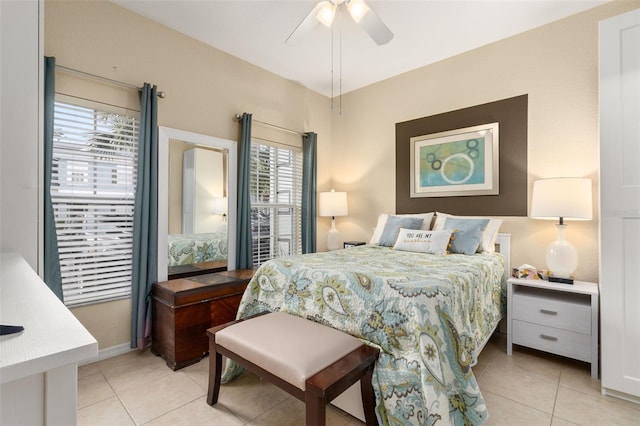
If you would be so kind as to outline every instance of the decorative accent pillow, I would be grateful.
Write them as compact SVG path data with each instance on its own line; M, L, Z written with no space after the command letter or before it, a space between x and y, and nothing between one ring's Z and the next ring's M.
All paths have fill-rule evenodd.
M386 224L387 219L389 215L384 213L379 215L377 224L369 244L379 244L380 238ZM394 215L401 217L410 217L423 218L423 223L419 229L427 230L431 229L431 223L435 212L430 212L428 213L415 214L399 215Z
M483 233L489 222L489 219L474 219L452 218L450 217L445 220L444 229L448 229L453 230L454 234L451 239L450 252L470 255L475 254L483 239Z
M446 255L452 233L451 230L434 231L428 230L414 230L401 228L397 239L393 249L396 250L416 252L426 253L440 255Z
M444 229L444 223L447 218L474 219L489 219L489 222L483 233L483 238L478 250L480 252L495 252L495 244L499 229L503 221L502 219L498 219L476 216L457 216L439 212L437 212L435 221L432 230L440 230Z
M422 226L424 219L414 217L388 216L384 229L380 238L379 245L390 247L394 245L397 239L401 227L404 228L417 230Z

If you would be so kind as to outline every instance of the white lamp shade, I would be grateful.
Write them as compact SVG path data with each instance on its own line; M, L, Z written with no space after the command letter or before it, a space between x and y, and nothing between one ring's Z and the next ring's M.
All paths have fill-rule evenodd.
M225 197L215 197L213 201L213 214L216 215L222 215L227 213L227 198Z
M344 216L348 215L347 192L336 192L335 190L331 190L331 192L321 192L319 195L319 216Z
M533 186L533 190L530 217L538 219L557 219L561 217L565 219L576 220L592 220L592 187L591 180L586 178L552 178L535 181Z

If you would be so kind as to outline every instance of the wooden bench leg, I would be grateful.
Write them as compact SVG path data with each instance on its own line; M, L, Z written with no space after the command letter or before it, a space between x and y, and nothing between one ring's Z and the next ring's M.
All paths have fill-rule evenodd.
M360 380L361 393L366 424L368 426L377 426L377 420L375 412L375 395L372 383L372 375L374 367L373 362L367 369L366 373L364 375Z
M215 337L211 337L209 343L209 379L207 401L208 405L213 405L217 403L220 388L222 360L222 355L216 351Z
M306 426L325 426L326 420L326 400L318 396L311 392L306 392L305 395L306 422Z
M372 378L375 361L379 354L379 350L361 343L350 352L310 377L306 378L305 390L301 389L258 364L248 361L243 353L236 353L222 345L217 345L215 341L216 333L226 327L236 323L232 322L208 329L207 333L209 337L209 381L207 403L212 406L217 402L220 388L222 356L232 359L249 370L270 381L305 403L306 426L325 426L326 420L326 404L332 400L357 381L361 381L361 392L366 422L368 426L377 426L377 420L375 412L375 395L372 384Z

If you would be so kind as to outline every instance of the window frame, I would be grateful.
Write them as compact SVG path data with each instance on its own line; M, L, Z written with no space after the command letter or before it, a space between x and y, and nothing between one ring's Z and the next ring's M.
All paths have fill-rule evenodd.
M251 143L250 192L251 228L253 251L252 255L254 268L271 259L298 254L302 254L302 177L303 155L301 148L253 138ZM269 152L269 157L267 161L269 168L268 174L256 175L257 162L265 159L260 157L260 150ZM256 188L261 185L268 185L268 197L260 197ZM268 229L267 234L261 234L263 222L260 221L260 216L268 218ZM277 170L281 167L290 167L292 170L284 170L280 173L271 169L275 166ZM288 200L284 201L282 195L286 193ZM283 160L286 155L290 158ZM264 179L268 179L268 184Z
M57 93L54 106L54 133L52 175L50 188L56 226L61 267L63 298L66 306L74 307L126 298L131 296L131 260L133 248L133 214L136 192L139 115L137 111L82 99ZM115 119L120 132L113 132L115 123ZM100 126L100 117L105 120Z

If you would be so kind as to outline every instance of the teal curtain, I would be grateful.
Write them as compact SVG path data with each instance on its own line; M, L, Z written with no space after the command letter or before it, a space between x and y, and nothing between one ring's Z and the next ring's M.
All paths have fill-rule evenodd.
M303 154L302 187L302 216L301 220L302 226L302 253L316 253L316 193L317 171L317 134L313 132L308 132L303 135Z
M55 57L45 57L44 68L44 181L44 281L62 302L63 301L62 282L57 237L53 207L51 196L52 165L53 159L54 117L55 93Z
M236 269L248 269L253 267L253 256L251 223L250 184L250 165L251 135L252 115L244 112L240 121L241 129L239 148L238 169L238 194L237 217L237 244Z
M131 347L142 349L151 342L151 304L150 295L153 284L157 281L158 209L158 148L157 105L157 87L145 83L141 92L141 106L137 171L137 182L135 198L133 230L132 283Z

